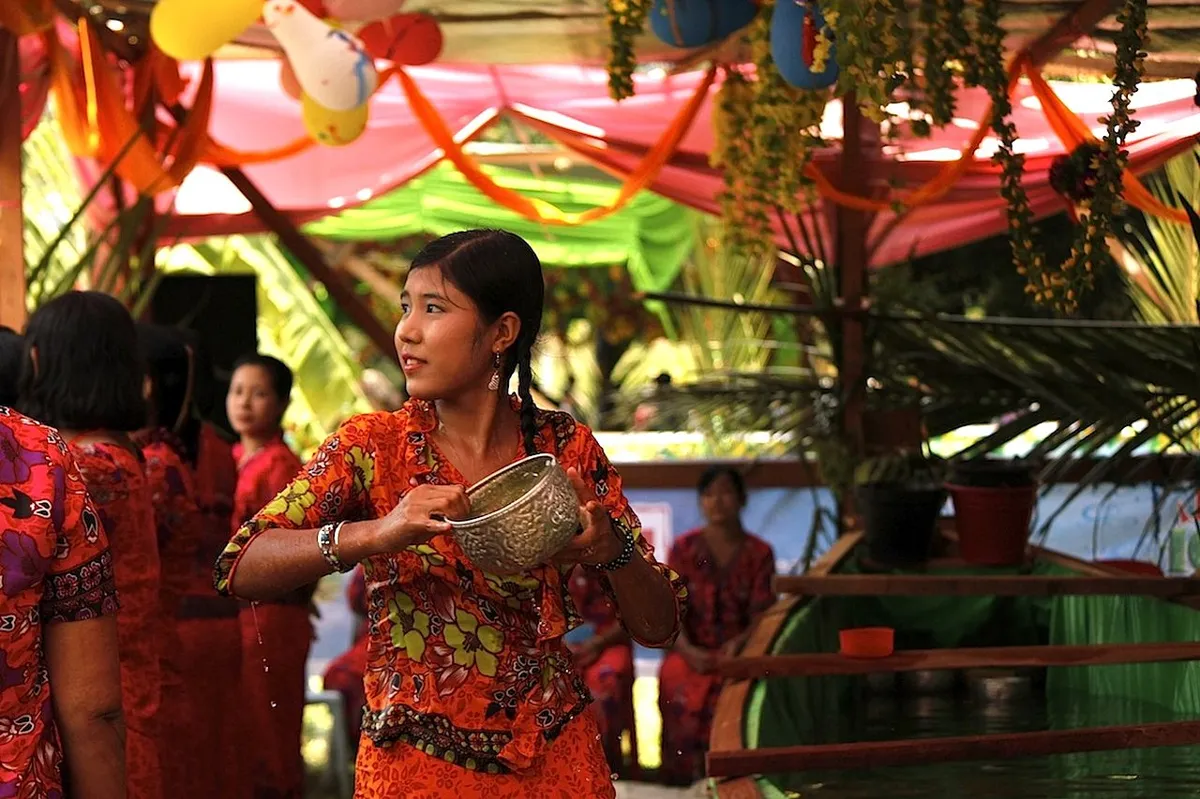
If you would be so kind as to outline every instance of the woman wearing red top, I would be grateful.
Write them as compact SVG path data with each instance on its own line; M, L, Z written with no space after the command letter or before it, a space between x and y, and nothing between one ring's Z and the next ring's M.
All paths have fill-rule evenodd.
M310 611L314 583L267 602L257 602L241 610L243 684L247 700L248 740L252 742L250 767L256 796L266 799L301 799L304 789L304 767L300 748L306 692L306 665L312 638ZM276 358L255 354L240 359L235 366L226 400L227 415L241 441L233 446L238 468L238 478L232 522L239 527L274 499L303 466L284 441L281 426L294 380L290 369Z
M161 654L164 638L164 620L161 608L160 563L153 507L140 453L128 435L144 426L143 376L134 321L117 299L97 292L69 292L41 306L29 320L25 336L31 363L21 379L21 411L60 430L72 453L110 541L116 586L122 604L117 618L123 703L126 726L126 772L129 796L144 799L163 797L159 747L167 744L160 733Z
M704 776L703 755L707 751L712 718L722 683L714 668L717 658L740 649L758 615L775 603L770 581L775 571L773 550L765 541L744 531L739 514L747 499L743 479L736 470L726 467L711 467L699 480L700 506L708 524L681 537L673 546L667 563L685 579L689 593L689 613L682 633L662 663L659 679L659 702L662 719L662 777L669 783L689 784Z
M586 626L587 634L580 640L567 642L594 700L593 707L600 729L603 746L610 769L620 774L624 767L621 745L621 734L633 718L632 693L634 670L632 646L628 634L619 622L616 611L595 574L579 568L570 578L569 588L572 599Z
M356 768L356 796L361 799L413 797L611 797L615 796L585 684L562 637L580 622L567 590L567 577L576 564L600 570L629 632L651 646L667 646L677 633L682 589L654 559L620 487L622 483L589 430L566 414L539 411L531 400L532 351L542 316L544 285L540 263L526 241L501 231L469 231L443 237L426 246L412 262L403 293L403 314L395 336L411 399L399 411L357 415L339 427L285 491L236 534L217 564L218 588L253 598L269 598L362 562L366 573L370 634L366 681L368 704ZM541 451L556 454L579 493L581 532L551 563L511 577L489 574L468 561L445 520L470 513L465 487L525 454ZM518 373L518 397L509 397L506 388L513 373Z
M163 608L168 622L167 645L162 657L164 739L190 742L174 748L161 762L164 782L172 799L239 796L242 783L238 726L228 723L220 708L241 698L241 640L237 602L217 595L211 586L211 559L221 548L214 543L219 531L211 529L211 521L200 510L193 474L200 445L201 428L192 418L192 401L197 381L194 353L181 335L172 328L140 324L138 334L149 379L149 426L136 437L145 458L147 480L152 490L161 556ZM228 515L222 525L228 530Z
M16 621L0 627L0 728L0 797L60 799L68 782L71 795L95 799L119 799L125 796L124 757L116 615L118 607L107 538L64 442L57 433L6 407L0 408L0 617Z

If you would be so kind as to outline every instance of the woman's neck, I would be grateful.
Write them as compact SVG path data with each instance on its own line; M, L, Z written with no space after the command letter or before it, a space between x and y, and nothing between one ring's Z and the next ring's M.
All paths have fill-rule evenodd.
M270 433L266 433L246 434L240 435L240 441L243 453L246 456L250 455L265 448L269 443L280 437L281 431L275 431Z
M730 521L717 523L710 522L705 525L703 532L707 539L726 543L739 541L746 536L739 517Z
M439 425L438 434L453 441L455 446L466 454L477 457L504 449L511 438L511 429L516 416L505 395L492 391L471 392L456 399L442 399L434 402Z

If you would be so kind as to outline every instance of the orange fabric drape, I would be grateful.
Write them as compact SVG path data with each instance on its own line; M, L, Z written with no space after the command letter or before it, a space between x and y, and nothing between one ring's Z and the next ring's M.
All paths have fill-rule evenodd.
M1070 151L1085 143L1098 141L1086 124L1065 105L1038 71L1027 66L1025 70L1026 76L1048 122L1065 148ZM1163 218L1188 224L1189 218L1183 209L1173 208L1162 203L1149 192L1132 171L1125 169L1122 176L1125 201L1142 211Z
M0 28L6 29L18 36L39 33L48 29L53 25L56 11L51 0L0 0Z
M88 23L82 20L78 27L83 81L82 97L65 49L52 31L44 34L50 66L51 80L61 127L69 148L78 155L95 158L103 163L115 163L114 172L143 195L152 195L178 186L200 160L206 140L213 99L213 66L211 60L206 62L187 124L173 131L161 153L141 128L134 111L127 108L118 76L107 60Z
M498 204L531 220L547 224L565 226L581 224L603 218L622 208L639 192L653 182L695 120L715 79L716 66L710 68L692 98L682 107L663 134L624 182L612 203L577 213L568 213L545 201L527 198L519 193L495 183L461 147L442 118L411 77L402 69L396 68L395 73L415 115L444 154L478 190Z

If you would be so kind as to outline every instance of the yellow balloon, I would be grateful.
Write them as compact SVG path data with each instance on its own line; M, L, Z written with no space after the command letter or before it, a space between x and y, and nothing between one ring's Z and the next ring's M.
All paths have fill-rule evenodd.
M309 134L318 142L327 146L342 146L352 143L365 131L369 117L369 104L365 103L347 111L330 110L321 106L306 94L302 94L301 101L303 123Z
M210 56L223 46L231 42L259 19L263 8L263 0L158 0L150 15L150 35L157 47L169 56L178 60L201 60Z

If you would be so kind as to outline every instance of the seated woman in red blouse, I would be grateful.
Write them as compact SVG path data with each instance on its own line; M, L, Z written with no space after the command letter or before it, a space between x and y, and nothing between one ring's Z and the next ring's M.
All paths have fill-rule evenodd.
M673 546L667 563L686 580L689 593L689 611L682 634L664 660L659 674L659 702L662 719L662 777L668 783L689 784L704 776L704 754L708 748L712 716L723 681L713 670L717 658L734 653L745 641L757 617L776 601L770 583L775 571L774 553L765 541L743 530L740 513L747 499L743 478L736 470L726 467L711 467L699 480L700 505L707 522L703 528L684 534Z
M22 376L19 408L22 412L58 429L68 445L109 538L116 586L122 604L117 617L123 703L126 728L126 775L130 798L155 799L164 795L160 768L161 748L179 745L162 737L160 728L161 656L165 634L160 591L160 560L150 488L146 481L141 454L128 435L145 425L144 379L134 321L117 299L98 292L70 292L45 303L30 318L25 334L30 361Z
M597 575L578 568L570 579L569 588L572 599L585 624L568 637L568 645L594 700L592 708L596 715L606 757L611 769L618 774L624 771L621 743L621 734L633 719L632 695L634 668L632 645L628 634L619 622L616 610L604 591ZM636 761L637 752L631 754Z
M311 604L315 582L268 601L241 609L243 680L250 747L253 796L268 799L301 799L304 791L304 766L301 753L303 711L306 701L306 666L312 639ZM226 400L226 413L240 440L233 448L238 467L238 481L234 500L233 523L239 527L271 502L286 487L303 465L283 440L282 422L293 386L293 373L284 363L270 356L251 354L236 362Z
M0 627L0 716L6 732L0 739L0 796L45 799L67 795L100 799L119 799L125 796L124 756L116 593L107 538L66 446L57 433L6 407L0 407L0 617L15 621Z
M234 536L217 564L217 587L251 599L268 599L363 563L370 626L365 684L368 704L356 766L356 799L385 799L454 797L612 799L615 794L582 674L562 638L580 621L567 591L567 577L578 564L598 572L630 634L650 646L668 646L678 632L682 587L656 562L624 495L619 476L588 429L565 414L539 411L532 400L532 353L543 313L544 281L538 257L524 240L508 232L479 230L448 235L429 244L411 261L395 340L411 398L400 410L354 416L332 434L288 487ZM550 563L507 577L489 573L468 560L445 519L469 515L466 486L525 455L551 452L566 469L579 499L580 532ZM507 393L512 374L518 374L517 397Z

